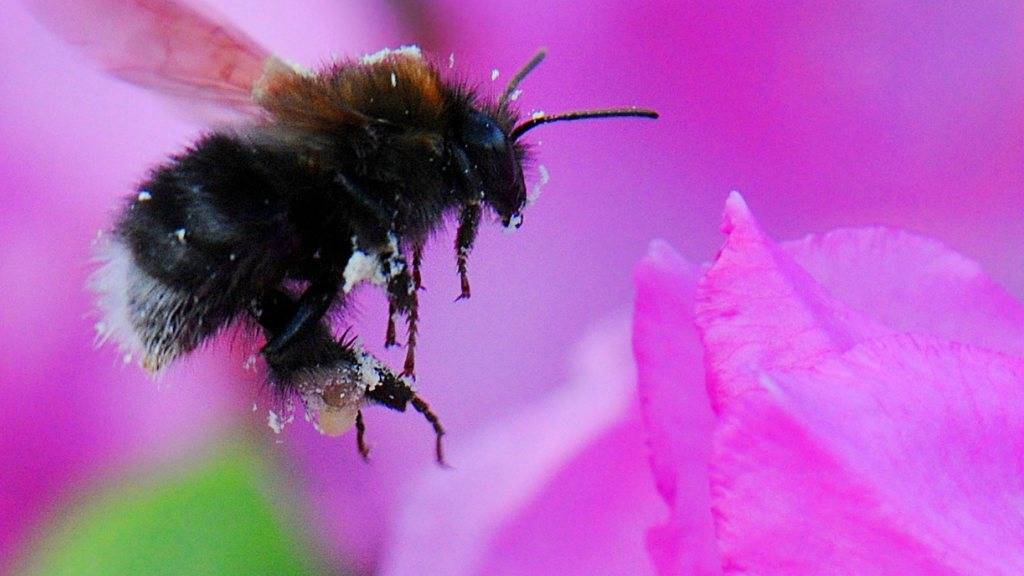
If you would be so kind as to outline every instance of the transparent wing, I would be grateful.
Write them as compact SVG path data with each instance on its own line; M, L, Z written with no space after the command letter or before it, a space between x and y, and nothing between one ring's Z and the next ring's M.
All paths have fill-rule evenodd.
M208 118L211 107L218 111L251 115L260 112L253 100L252 90L263 75L264 68L271 54L244 33L215 16L208 9L174 0L23 0L39 20L62 39L79 48L104 70L115 77L169 97Z

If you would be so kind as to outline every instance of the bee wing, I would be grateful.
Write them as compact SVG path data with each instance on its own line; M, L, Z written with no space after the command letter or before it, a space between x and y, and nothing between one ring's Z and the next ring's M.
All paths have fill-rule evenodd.
M271 54L248 36L205 9L176 0L24 0L29 8L42 23L64 40L79 48L110 75L169 97L206 117L210 112L249 115L259 114L260 109L253 99L252 90L260 80Z

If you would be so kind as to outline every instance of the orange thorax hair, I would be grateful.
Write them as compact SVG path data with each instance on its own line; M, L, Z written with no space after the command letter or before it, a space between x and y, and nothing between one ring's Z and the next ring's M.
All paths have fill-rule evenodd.
M303 71L274 58L268 60L264 74L253 90L254 99L269 113L272 121L288 128L320 134L341 134L374 122L383 122L431 132L441 131L444 126L445 103L444 85L436 68L413 50L387 51L355 61L338 62L317 73Z

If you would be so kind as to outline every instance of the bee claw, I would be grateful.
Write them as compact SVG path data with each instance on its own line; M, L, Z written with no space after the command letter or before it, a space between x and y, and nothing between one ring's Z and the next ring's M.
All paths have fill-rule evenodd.
M357 441L357 448L363 460L369 462L370 447L365 440L365 432L366 430L361 411L358 411L356 417Z

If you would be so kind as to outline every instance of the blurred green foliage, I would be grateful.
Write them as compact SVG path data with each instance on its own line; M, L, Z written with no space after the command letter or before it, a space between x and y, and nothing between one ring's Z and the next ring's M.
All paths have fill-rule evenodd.
M181 471L103 490L66 510L37 543L22 574L46 576L59 575L163 575L218 576L271 574L277 576L314 574L319 564L273 508L265 490L272 487L266 469L244 444L231 444L216 454Z

